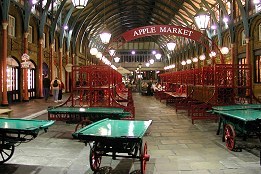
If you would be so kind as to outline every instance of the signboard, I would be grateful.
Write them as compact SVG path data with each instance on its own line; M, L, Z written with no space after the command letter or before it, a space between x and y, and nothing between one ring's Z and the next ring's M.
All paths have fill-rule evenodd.
M198 31L188 28L180 26L170 25L154 25L152 26L146 26L133 29L126 32L122 34L122 36L125 40L126 42L139 38L147 36L156 35L174 35L184 37L197 41L199 41L202 36L202 33Z

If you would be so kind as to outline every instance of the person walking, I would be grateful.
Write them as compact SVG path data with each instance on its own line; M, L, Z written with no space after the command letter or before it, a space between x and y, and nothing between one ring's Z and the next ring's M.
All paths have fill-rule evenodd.
M43 94L45 102L47 102L48 99L50 94L50 84L51 82L48 76L48 75L47 73L44 77L43 82Z
M64 88L64 83L61 81L60 80L61 84L59 87L58 101L58 102L62 102L63 101L62 98L62 92Z
M55 102L57 103L58 101L59 90L61 83L61 82L58 78L57 76L55 79L51 81L51 85L53 93L54 101Z

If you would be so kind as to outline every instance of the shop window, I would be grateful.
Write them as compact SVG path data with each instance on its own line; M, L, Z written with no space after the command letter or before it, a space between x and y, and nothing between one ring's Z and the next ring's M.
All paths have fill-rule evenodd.
M30 67L27 71L29 72L27 72L28 74L28 94L29 98L35 98L36 94L35 83L35 65L30 61L29 60L30 64L29 67Z
M246 45L246 39L244 29L241 33L241 37L242 35L241 39L241 43L242 45Z
M9 14L8 23L8 35L11 36L15 37L15 17L14 17L10 15Z
M33 38L32 40L33 36L33 30L32 26L29 26L28 31L29 35L28 36L28 42L31 43L32 43Z
M10 103L14 102L19 101L19 65L17 61L11 57L8 57L7 60L7 67L6 71L7 79L7 88L8 102Z
M255 60L254 71L255 75L254 73L254 83L261 83L261 55L257 55L259 56L255 56Z

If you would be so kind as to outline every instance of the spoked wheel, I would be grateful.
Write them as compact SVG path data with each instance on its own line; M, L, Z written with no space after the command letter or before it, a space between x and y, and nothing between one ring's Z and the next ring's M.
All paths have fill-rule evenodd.
M92 171L97 171L99 168L101 163L101 159L102 157L97 155L97 153L93 150L91 148L90 153L89 159L90 161L90 166Z
M234 129L232 125L228 124L226 124L224 128L224 136L226 145L228 149L232 151L235 147L235 140L236 134Z
M15 147L13 146L15 145L0 144L0 164L2 164L7 161L11 158L14 152Z
M140 158L141 162L141 174L145 174L146 170L146 165L147 161L149 161L150 156L147 152L147 143L145 142L146 143L142 144L140 157L141 159Z
M81 122L77 124L75 128L75 132L79 129L80 129L92 123L90 120L82 120Z

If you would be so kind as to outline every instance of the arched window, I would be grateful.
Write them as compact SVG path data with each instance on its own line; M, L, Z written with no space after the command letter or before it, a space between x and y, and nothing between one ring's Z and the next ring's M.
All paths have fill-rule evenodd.
M28 94L29 98L35 98L36 96L35 79L35 67L34 63L29 60L29 67L27 71L29 72L27 72L28 74Z
M246 39L244 29L241 33L241 43L242 45L246 45Z
M10 56L7 59L7 67L6 71L7 75L7 87L8 103L17 102L18 102L20 97L19 86L19 63L15 59Z

